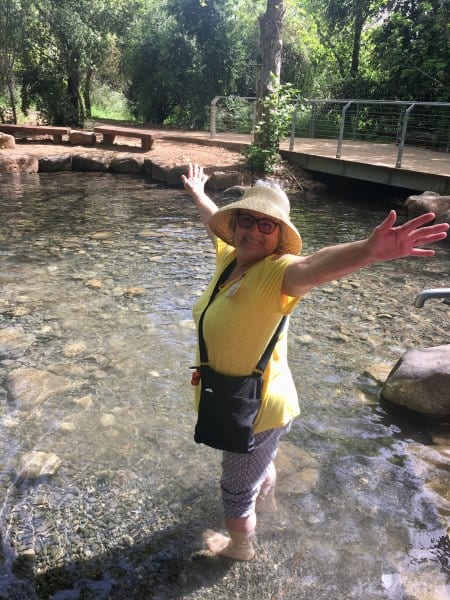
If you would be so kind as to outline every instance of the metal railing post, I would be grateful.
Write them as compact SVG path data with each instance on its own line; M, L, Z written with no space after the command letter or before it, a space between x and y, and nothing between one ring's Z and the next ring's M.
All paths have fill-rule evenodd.
M316 102L312 102L311 118L310 123L309 133L309 137L314 138L315 136L316 121L317 115L317 104Z
M341 121L340 130L337 148L336 154L336 158L341 158L342 143L343 141L345 122L346 113L348 109L352 104L352 101L349 101L344 107L342 111L341 117Z
M257 106L256 102L255 102L253 110L252 122L252 126L251 137L253 143L254 141L256 124L257 112Z
M410 112L414 109L416 103L412 103L405 112L403 122L403 126L401 135L399 143L399 147L397 157L395 168L400 168L402 163L402 159L405 142L407 128L408 120Z
M295 135L296 127L297 115L298 103L296 103L293 111L291 125L291 133L290 138L289 151L293 151L294 150L295 142Z
M356 110L355 115L353 121L352 132L353 140L355 140L357 136L358 124L360 105L358 102L356 105Z

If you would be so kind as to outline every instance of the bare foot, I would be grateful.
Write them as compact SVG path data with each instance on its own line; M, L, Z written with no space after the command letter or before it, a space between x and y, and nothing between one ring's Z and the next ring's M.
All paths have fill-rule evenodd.
M208 529L202 535L203 541L207 544L208 548L213 554L226 557L244 561L252 560L255 556L255 551L250 538L238 534L232 538L226 536L222 534Z

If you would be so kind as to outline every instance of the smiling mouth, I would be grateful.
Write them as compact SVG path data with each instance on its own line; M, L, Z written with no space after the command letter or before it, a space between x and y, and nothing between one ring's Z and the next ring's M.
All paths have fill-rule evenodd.
M252 245L261 245L261 241L259 240L253 239L246 237L244 238L245 242L246 242Z

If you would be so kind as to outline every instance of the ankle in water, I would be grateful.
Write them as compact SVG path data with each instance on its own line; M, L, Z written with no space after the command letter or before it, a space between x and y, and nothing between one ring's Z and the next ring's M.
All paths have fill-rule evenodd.
M255 552L252 541L254 533L250 536L236 532L229 532L230 537L224 535L220 533L208 530L203 533L203 541L207 544L208 548L213 554L238 560L247 561L252 560L255 556Z

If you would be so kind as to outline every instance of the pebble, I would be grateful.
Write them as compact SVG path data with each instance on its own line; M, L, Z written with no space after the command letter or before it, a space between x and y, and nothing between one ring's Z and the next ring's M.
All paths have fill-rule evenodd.
M103 283L100 280L96 279L91 279L86 281L86 286L92 289L100 289L103 287Z
M63 356L67 358L74 357L85 352L87 348L87 344L83 341L77 342L72 342L65 345L62 351Z
M100 419L101 424L105 427L111 427L115 422L115 418L113 414L103 414Z
M65 432L71 432L76 430L76 426L75 423L66 421L61 423L60 424L58 427L59 430Z
M55 475L61 464L61 459L55 454L51 452L33 451L24 454L20 459L16 472L18 479L31 478L36 478L48 475Z
M146 289L142 287L129 287L131 288L127 288L124 292L124 296L131 297L143 295L146 291Z
M79 406L85 409L89 408L92 404L94 398L90 395L88 395L81 398L77 398L73 399L73 402Z

